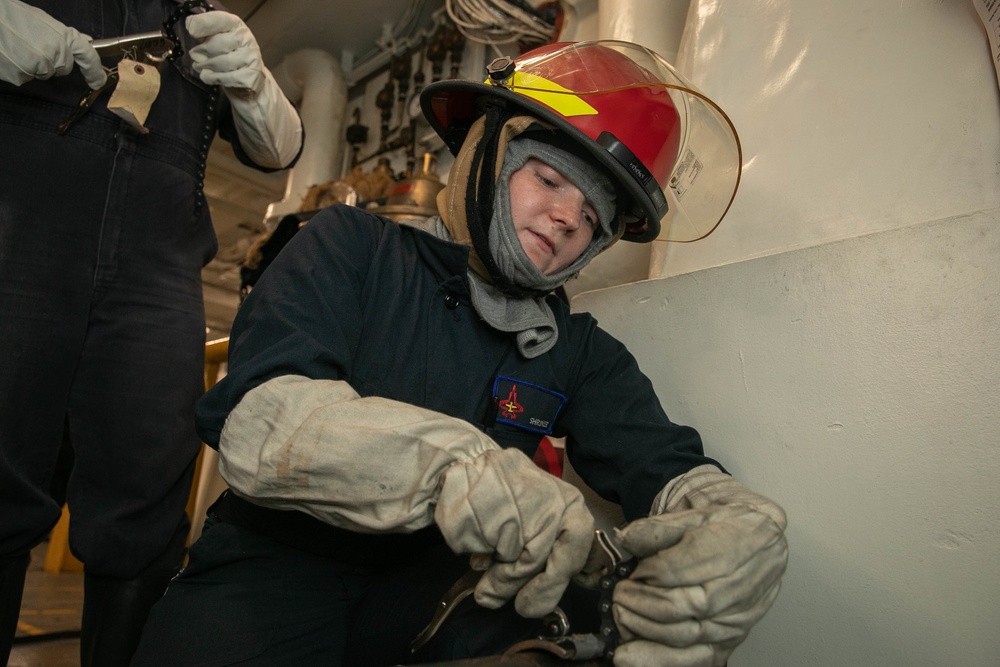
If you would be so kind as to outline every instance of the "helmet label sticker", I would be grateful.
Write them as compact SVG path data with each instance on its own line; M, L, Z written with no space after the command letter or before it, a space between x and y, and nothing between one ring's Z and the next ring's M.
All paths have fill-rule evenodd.
M682 158L678 163L670 180L669 185L678 200L682 198L687 191L691 188L705 166L690 149L687 149Z
M567 401L566 397L559 393L531 383L505 376L496 376L493 385L493 403L496 407L494 420L533 432L547 435L551 434L556 418Z

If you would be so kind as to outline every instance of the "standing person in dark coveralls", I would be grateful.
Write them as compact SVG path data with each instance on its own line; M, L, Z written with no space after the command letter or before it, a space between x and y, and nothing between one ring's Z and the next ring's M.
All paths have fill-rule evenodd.
M649 50L619 41L546 46L518 58L516 69L493 63L494 85L444 80L423 91L424 112L457 156L434 217L419 227L403 226L355 208L336 206L323 210L297 233L258 281L233 322L228 375L198 403L199 432L220 451L220 472L231 488L212 506L202 537L192 546L189 563L153 609L136 656L135 665L393 665L497 654L535 630L532 622L559 605L582 632L598 603L572 579L585 568L595 523L577 488L541 470L530 459L542 433L565 438L567 455L582 479L603 496L620 504L629 523L618 535L624 548L641 559L633 575L614 589L614 615L623 640L614 657L615 665L721 665L775 600L787 559L784 513L776 504L742 486L705 455L696 430L671 423L631 353L586 314L573 314L552 292L618 239L647 242L679 220L681 238L697 238L715 227L732 198L740 169L736 137L725 117ZM408 645L428 620L442 594L471 564L485 571L471 600L460 605L426 645L411 656ZM664 198L670 180L684 190L684 204Z
M231 142L240 161L267 171L291 166L302 148L302 121L262 63L255 39L240 18L221 10L180 17L173 26L186 55L159 67L160 89L140 132L106 108L110 91L63 134L56 133L89 88L98 89L108 76L90 40L159 30L179 4L168 0L93 0L84 2L0 0L0 348L0 663L5 664L15 630L29 551L44 539L59 517L64 494L52 493L63 436L71 443L75 458L65 495L71 511L70 546L86 567L81 651L83 665L120 666L129 663L148 611L182 563L188 524L184 511L200 441L194 425L195 402L203 392L204 317L200 271L217 249L202 188L207 151L217 129ZM113 69L120 57L103 61Z

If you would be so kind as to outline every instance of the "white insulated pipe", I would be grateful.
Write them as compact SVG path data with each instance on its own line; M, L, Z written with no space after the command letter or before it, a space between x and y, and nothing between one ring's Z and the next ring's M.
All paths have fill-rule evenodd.
M690 0L597 0L597 39L629 41L647 47L674 64L687 17ZM568 282L565 287L569 296L588 291L643 280L650 278L651 244L626 243L617 244L597 257L576 279ZM589 39L590 37L579 35L578 39Z
M646 47L666 58L671 64L675 64L678 48L687 17L690 0L598 0L598 39L620 40L636 43Z
M347 89L345 77L339 61L326 51L314 48L304 48L290 54L276 67L271 70L278 84L289 99L298 107L305 134L305 142L301 156L290 174L283 199L269 205L265 219L272 219L276 216L296 212L309 188L315 184L324 183L339 177L340 159L344 141L344 124L347 102Z

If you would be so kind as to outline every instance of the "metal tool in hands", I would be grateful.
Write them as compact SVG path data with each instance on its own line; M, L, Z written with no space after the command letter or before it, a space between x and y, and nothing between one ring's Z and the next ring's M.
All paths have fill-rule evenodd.
M147 63L155 66L179 57L184 53L173 27L181 18L190 14L196 9L211 10L207 0L187 0L172 11L164 22L161 30L96 40L92 44L101 58L122 58L127 57L133 60L143 59ZM117 67L113 69L105 67L108 76L106 82L99 88L85 92L72 114L58 126L57 131L60 135L64 133L91 109L104 92L114 88L118 80Z
M614 620L612 609L612 598L614 589L618 582L629 577L638 563L638 559L633 558L617 564L613 570L600 578L599 583L600 594L599 609L601 620L599 630L595 633L583 633L569 634L568 622L564 632L548 632L536 638L522 641L509 648L503 655L508 658L517 654L526 654L532 652L543 652L551 654L563 660L578 661L587 661L600 660L604 665L613 666L614 655L621 640L620 633Z
M144 59L149 63L155 65L166 60L167 56L162 54L169 54L176 44L161 31L155 31L93 41L93 45L102 59L116 57L120 58L127 57L133 60ZM81 98L74 112L56 128L59 135L63 134L93 107L95 102L107 91L113 90L118 80L117 66L113 69L105 67L107 78L104 84L98 88L86 92Z
M441 598L429 623L416 637L411 643L411 652L415 652L425 645L434 635L451 613L464 599L473 594L484 572L470 569L451 586Z
M176 45L175 38L171 38L162 30L96 40L92 44L98 54L102 59L120 57L129 55L136 59L143 56L150 62L160 62L166 59L166 55L173 51Z
M100 96L109 90L114 88L118 78L117 69L113 70L105 68L107 76L105 83L98 88L89 91L83 95L73 113L57 127L58 134L62 135L85 114L87 113Z
M540 637L519 643L510 648L506 654L532 650L543 650L568 660L584 660L603 657L609 665L620 638L611 611L611 598L615 584L630 575L636 564L635 558L625 562L623 555L604 531L596 529L588 560L580 575L591 584L595 582L601 594L599 605L601 624L599 633L581 634L570 634L569 620L559 607L542 620L544 631ZM484 573L476 570L470 570L455 582L441 598L429 623L411 643L411 652L415 652L427 644L459 604L473 593Z

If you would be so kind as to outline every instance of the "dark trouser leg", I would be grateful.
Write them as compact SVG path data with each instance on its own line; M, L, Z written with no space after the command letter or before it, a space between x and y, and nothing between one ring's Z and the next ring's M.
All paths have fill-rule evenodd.
M0 278L0 513L0 563L2 586L0 597L0 664L5 664L15 628L30 550L43 541L60 516L61 502L63 475L57 478L69 392L87 329L94 261L99 243L98 230L103 202L79 198L79 192L103 192L109 183L101 164L112 156L90 142L67 142L59 146L58 137L26 116L20 124L9 120L17 114L0 101L0 141L6 158L0 161ZM30 167L36 159L47 168L44 180ZM52 196L50 183L59 183L59 196ZM68 166L77 163L88 166L80 172Z
M74 470L68 488L72 546L90 574L127 579L137 577L167 550L184 518L200 441L195 428L195 404L204 390L203 368L205 329L200 275L202 243L187 238L196 236L194 227L178 220L169 201L158 199L168 185L155 181L142 188L130 183L131 174L149 174L151 160L123 148L115 159L115 177L109 189L98 263L92 278L93 292L86 333L69 398L68 421L75 457Z
M187 533L186 523L179 527L168 549L139 575L128 579L85 572L84 580L84 601L82 619L80 650L81 667L128 667L137 646L151 608L162 596L169 582L178 571Z
M82 621L80 650L82 667L98 667L129 666L150 609L162 595L170 580L169 576L148 576L125 580L86 574L84 584L85 595Z
M85 565L85 598L81 645L81 664L108 667L129 664L150 609L181 565L189 522L184 512L200 442L194 425L195 403L203 391L204 315L199 272L203 253L187 220L179 220L172 203L154 199L163 195L164 187L133 187L128 173L147 173L142 155L121 151L114 174L124 174L122 183L112 183L103 233L103 253L93 281L95 289L88 330L70 399L69 412L70 435L75 449L75 467L67 492L71 515L71 545Z
M170 584L163 598L153 607L133 662L133 667L159 667L231 665L270 667L299 667L309 665L358 667L341 659L353 607L365 589L370 568L339 564L329 559L305 553L218 520L210 513L201 537L191 547L188 566Z
M119 121L93 116L68 136L56 137L54 124L36 117L53 110L44 103L29 112L0 98L0 142L10 159L0 162L0 342L0 558L25 553L41 541L60 515L60 503L51 496L66 416L77 459L66 492L72 516L69 540L74 554L84 562L88 577L127 580L148 576L150 564L161 559L179 563L183 550L172 547L174 534L187 531L184 511L199 443L194 428L194 403L202 391L202 358L205 332L199 269L214 251L214 236L206 214L194 219L189 204L198 182L183 150L172 150L171 144L120 132ZM52 196L48 183L60 183L59 196ZM35 165L44 165L44 180Z
M0 559L0 665L6 665L11 650L13 638L16 632L17 623L19 616L26 571L30 560L29 553L19 557Z

